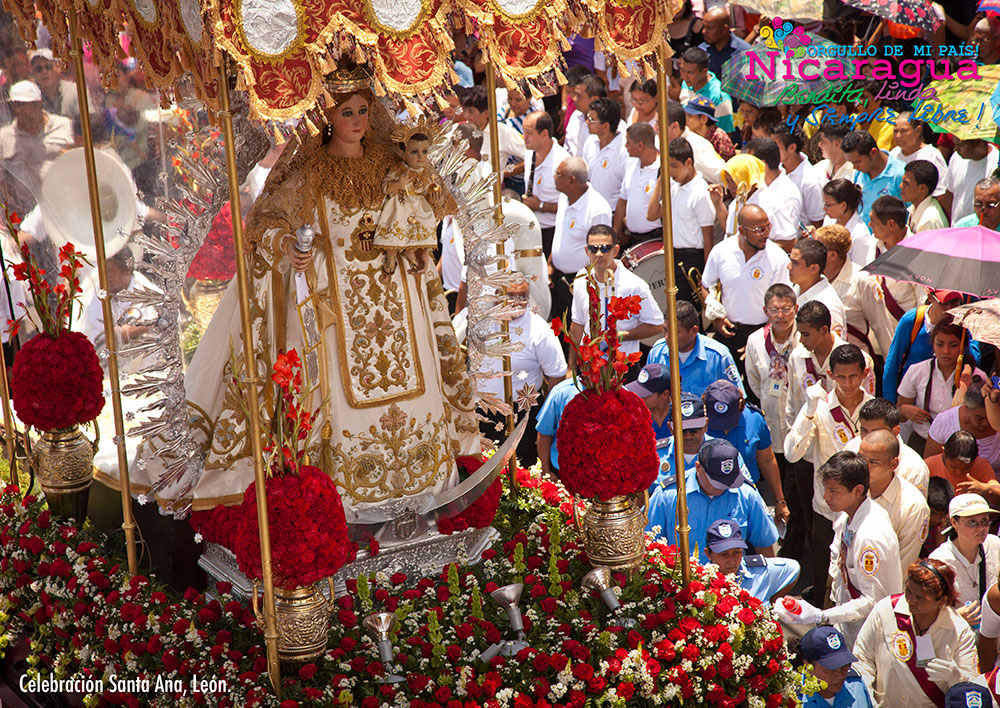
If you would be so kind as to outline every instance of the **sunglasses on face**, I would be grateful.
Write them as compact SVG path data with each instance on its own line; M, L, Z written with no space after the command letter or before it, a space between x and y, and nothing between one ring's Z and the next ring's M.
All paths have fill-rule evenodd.
M975 201L974 200L973 205L975 209L992 209L996 208L1000 206L1000 202L995 201L991 202Z
M608 253L614 248L614 244L606 244L602 245L587 245L588 251L593 254L602 253Z

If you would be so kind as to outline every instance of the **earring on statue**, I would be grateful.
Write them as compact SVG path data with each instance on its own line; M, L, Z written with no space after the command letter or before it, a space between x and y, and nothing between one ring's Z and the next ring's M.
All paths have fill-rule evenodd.
M327 123L322 130L322 137L324 143L328 142L332 138L332 134L333 130L331 124Z

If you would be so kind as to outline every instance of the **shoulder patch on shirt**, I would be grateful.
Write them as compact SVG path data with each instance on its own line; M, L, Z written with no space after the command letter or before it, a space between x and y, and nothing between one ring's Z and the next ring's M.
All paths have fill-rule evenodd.
M922 544L926 540L928 535L929 529L929 519L925 518L922 523L919 540Z
M735 383L739 381L739 373L735 364L729 364L726 368L725 372L728 379Z
M762 555L758 554L750 555L744 557L744 561L748 567L765 567L767 564L766 559Z
M880 561L878 553L874 548L869 546L862 549L859 566L862 572L868 576L874 576L879 567Z

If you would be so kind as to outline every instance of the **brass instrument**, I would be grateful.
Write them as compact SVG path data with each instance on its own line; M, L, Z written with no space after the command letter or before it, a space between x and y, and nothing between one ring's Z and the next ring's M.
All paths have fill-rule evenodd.
M699 310L704 310L704 298L702 292L702 275L700 271L697 267L686 268L684 262L678 262L678 265L682 271L692 291L692 296L695 302L694 303Z

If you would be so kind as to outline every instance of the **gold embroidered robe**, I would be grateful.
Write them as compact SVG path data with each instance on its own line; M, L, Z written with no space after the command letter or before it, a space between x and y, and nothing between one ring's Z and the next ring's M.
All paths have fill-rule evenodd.
M276 352L296 348L304 359L303 334L291 271L281 243L306 221L315 225L314 260L308 274L314 306L324 333L319 355L321 374L312 394L311 407L321 409L308 444L311 462L325 467L337 483L348 511L362 512L414 495L440 491L457 483L455 455L480 453L472 385L450 321L439 276L433 268L416 277L400 259L395 268L384 268L386 258L401 259L400 251L375 249L372 239L385 201L381 191L382 179L394 160L388 147L374 142L359 161L327 157L320 149L306 154L278 174L251 213L248 234L255 247L250 258L250 294L256 370L265 384L260 387L262 430L269 430L275 395L269 377ZM188 371L186 386L192 409L201 415L207 453L205 469L194 490L193 508L202 509L221 503L237 503L252 479L248 427L227 361L230 345L242 357L238 303L234 280L222 301ZM361 202L345 207L331 198L331 188L343 201Z

